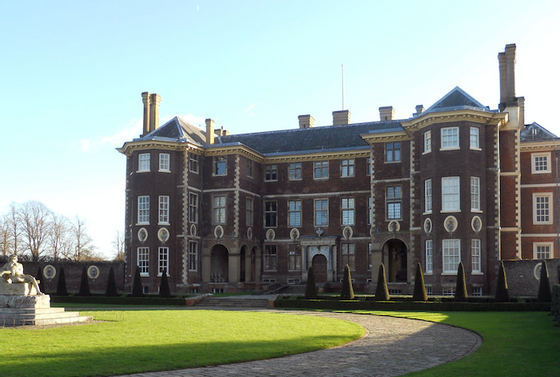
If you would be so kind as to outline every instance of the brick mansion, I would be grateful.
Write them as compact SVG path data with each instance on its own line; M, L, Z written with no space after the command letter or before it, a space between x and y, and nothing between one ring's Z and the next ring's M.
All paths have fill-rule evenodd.
M204 129L176 117L159 126L160 95L143 92L143 131L140 137L125 143L118 151L126 156L125 289L130 292L135 270L139 269L145 292L157 294L163 270L167 273L172 293L255 291L272 284L305 284L308 268L312 265L317 284L341 282L345 264L349 265L354 283L373 292L380 263L386 266L388 284L393 293L412 293L415 268L420 261L429 295L453 294L459 261L464 263L469 295L485 295L493 293L500 260L558 258L560 253L558 212L560 139L536 123L524 124L524 98L515 96L515 45L509 45L499 54L500 96L498 109L492 110L456 87L427 109L419 105L410 119L395 119L393 107L379 107L380 120L352 124L349 110L333 111L333 125L315 126L312 115L299 115L299 126L279 131L232 134L220 128L209 118Z

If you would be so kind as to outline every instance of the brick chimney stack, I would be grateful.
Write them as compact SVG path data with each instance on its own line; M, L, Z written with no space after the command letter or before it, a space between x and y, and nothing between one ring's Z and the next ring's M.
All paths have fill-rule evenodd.
M422 114L425 110L425 109L423 105L417 105L416 108L416 113L413 114L413 116L418 116Z
M381 107L379 108L380 116L380 120L383 121L389 120L393 120L395 116L395 109L391 106L384 106L386 107Z
M507 106L517 106L517 99L515 95L515 74L516 52L516 44L507 44L504 52L498 54L500 79L500 103L499 107L502 112Z
M315 120L311 115L307 114L308 115L302 115L298 116L299 123L299 127L300 129L307 128L311 128L314 126Z
M333 111L333 125L346 125L350 124L350 120L351 114L349 110L342 110L338 111Z
M215 122L213 119L209 118L205 120L206 126L206 144L210 145L215 143L214 142L215 132L214 130Z
M142 94L143 110L143 131L141 136L143 136L150 132L150 93L148 92L143 92Z
M156 130L159 126L159 111L161 100L161 96L158 96L160 95L154 93L150 95L150 128L149 132Z

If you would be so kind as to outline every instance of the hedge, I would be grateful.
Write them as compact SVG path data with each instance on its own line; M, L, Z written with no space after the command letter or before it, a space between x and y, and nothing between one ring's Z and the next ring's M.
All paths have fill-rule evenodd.
M555 284L554 286L553 284L552 295L551 313L554 317L555 322L556 321L559 326L560 324L560 286L559 284Z
M284 297L280 295L274 302L274 308L307 309L355 310L404 311L430 311L434 312L443 311L551 311L551 303L533 302L509 302L505 303L493 302L457 302L446 300L422 302L416 302L411 300L387 301L381 302L365 298L350 300L316 299L304 299L296 296Z
M162 298L158 296L154 296L134 297L130 296L108 297L103 295L95 296L77 296L73 295L67 296L56 296L52 295L50 299L52 303L58 303L65 304L63 303L82 304L99 304L122 305L124 306L129 305L154 305L177 306L186 306L185 299L184 297Z

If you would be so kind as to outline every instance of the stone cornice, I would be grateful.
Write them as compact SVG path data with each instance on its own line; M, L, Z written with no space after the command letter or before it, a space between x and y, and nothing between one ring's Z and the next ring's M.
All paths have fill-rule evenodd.
M495 125L504 126L509 120L509 113L492 113L469 109L462 109L460 110L456 110L431 113L431 112L401 123L406 130L419 130L432 124L462 121L467 121L489 125Z
M520 142L520 148L521 152L537 151L552 150L560 149L560 139L555 139L551 140L546 140L531 142Z
M360 135L364 140L370 144L379 143L410 140L410 135L406 131L400 130L399 131L379 133L369 134L364 134Z
M200 146L190 143L180 143L167 141L151 140L146 141L137 141L127 142L120 148L116 148L118 152L119 152L127 156L131 156L133 152L138 151L157 149L161 150L182 151L188 150L191 151L195 151L200 154L201 150L202 150Z

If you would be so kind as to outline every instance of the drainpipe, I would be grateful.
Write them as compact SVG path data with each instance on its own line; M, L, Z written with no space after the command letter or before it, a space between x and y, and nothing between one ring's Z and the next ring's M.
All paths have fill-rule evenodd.
M555 195L556 211L555 215L556 229L556 253L557 255L560 251L560 208L559 185L560 181L559 180L559 160L560 150L555 150L555 167L556 189ZM555 253L550 257L554 258Z

